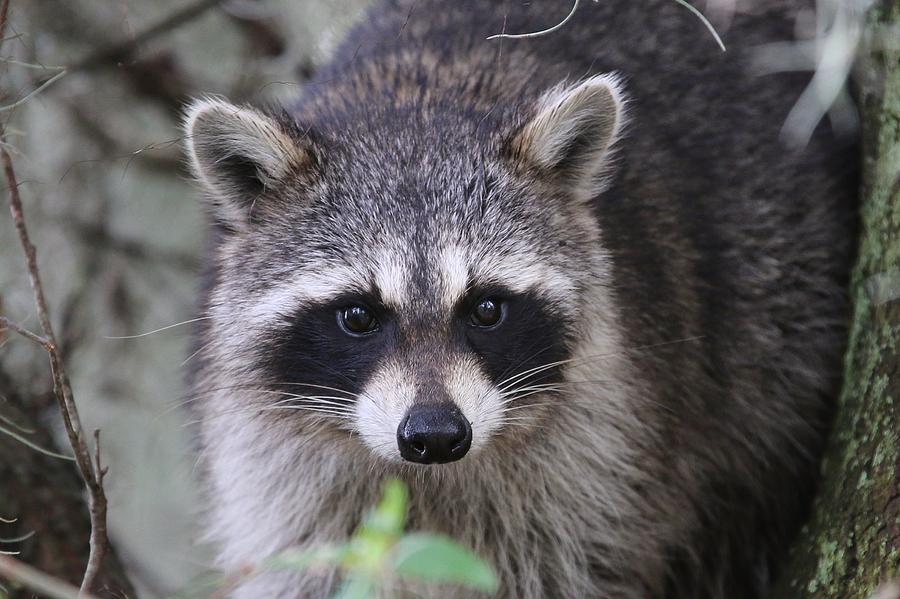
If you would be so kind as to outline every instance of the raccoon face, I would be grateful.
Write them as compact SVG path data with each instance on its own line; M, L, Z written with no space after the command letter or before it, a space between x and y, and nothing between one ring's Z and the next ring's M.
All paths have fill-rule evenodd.
M489 115L401 106L325 111L302 126L287 115L274 116L215 100L197 101L187 113L188 150L194 172L210 200L212 216L226 232L216 256L218 276L209 300L209 364L248 391L236 401L281 430L317 431L336 442L358 444L386 460L428 464L451 462L496 443L521 442L551 417L573 387L567 377L581 340L596 334L604 318L596 290L603 287L606 266L588 201L603 189L611 149L622 124L622 100L615 78L601 75L571 86L561 86L488 127L479 126Z

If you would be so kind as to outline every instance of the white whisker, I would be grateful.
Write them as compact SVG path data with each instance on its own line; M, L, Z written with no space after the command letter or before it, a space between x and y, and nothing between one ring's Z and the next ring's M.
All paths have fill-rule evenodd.
M103 336L104 339L117 340L140 338L164 331L181 326L209 319L212 318L209 316L204 316L176 323L143 333L133 335L119 336Z

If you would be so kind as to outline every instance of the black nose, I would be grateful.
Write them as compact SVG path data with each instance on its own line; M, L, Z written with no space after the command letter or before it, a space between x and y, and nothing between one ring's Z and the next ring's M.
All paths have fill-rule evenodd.
M440 404L417 404L412 407L398 427L397 438L401 456L408 461L425 464L452 462L463 457L471 447L472 433L470 423L455 405L448 403Z

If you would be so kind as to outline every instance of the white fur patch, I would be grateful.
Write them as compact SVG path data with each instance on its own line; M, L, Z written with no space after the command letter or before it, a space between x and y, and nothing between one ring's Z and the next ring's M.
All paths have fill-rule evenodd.
M443 307L449 312L468 291L468 285L481 286L501 285L517 293L535 292L540 295L562 301L571 296L575 289L574 282L564 270L548 264L523 245L503 254L488 254L465 249L459 246L451 245L444 248L438 261L439 291Z
M387 305L397 308L402 308L408 304L410 282L408 265L404 258L391 250L385 249L379 254L374 271L374 280L382 299Z
M525 248L519 248L505 255L484 257L473 266L473 280L480 284L501 284L518 293L534 291L545 296L561 300L569 298L575 290L574 282L563 270L550 265Z
M494 433L503 424L503 411L502 396L495 386L484 376L476 362L470 355L463 360L457 361L452 364L446 379L446 388L452 400L460 409L472 426L472 442L470 453L474 453L487 444Z
M413 374L404 369L402 365L395 362L389 362L376 373L359 397L356 406L358 432L366 444L375 454L392 461L402 460L397 443L397 431L400 423L413 403L416 392L416 385Z
M262 327L285 314L291 314L307 305L327 302L344 293L361 290L367 278L365 274L348 267L331 267L325 270L303 273L283 284L274 286L257 299L247 312L247 318L252 325Z
M325 269L302 273L291 279L268 290L254 302L247 312L247 319L255 326L264 326L286 314L291 314L308 305L327 302L341 295L349 293L361 293L367 291L373 281L384 302L394 308L401 308L408 302L409 279L408 270L403 262L392 252L384 251L380 255L372 272L347 266L330 266Z
M422 382L415 380L415 374L396 362L389 362L374 375L356 404L357 428L366 445L376 454L391 461L397 461L401 459L397 445L397 430L401 422L414 403L417 389ZM461 411L472 427L472 446L469 454L476 452L488 442L495 431L502 426L502 399L500 393L483 374L473 358L467 356L451 364L445 379L441 381L453 402Z
M438 265L440 282L440 295L443 307L449 312L466 293L469 279L469 261L466 251L458 246L447 246L441 252Z

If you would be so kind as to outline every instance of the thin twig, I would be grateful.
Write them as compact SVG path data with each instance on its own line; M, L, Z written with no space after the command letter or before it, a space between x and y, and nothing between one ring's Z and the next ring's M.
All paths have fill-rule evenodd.
M560 29L569 22L576 12L580 4L580 0L575 0L573 5L570 11L562 21L551 27L540 31L520 34L513 34L501 33L489 36L486 40L501 39L524 39L544 36L552 33Z
M23 67L28 69L43 70L65 70L67 67L51 65L46 65L35 63L30 63L0 56L0 63L3 63Z
M39 453L47 456L68 461L74 461L73 457L58 453L45 448L38 445L26 437L20 434L14 430L5 428L4 426L0 425L0 434L4 434L12 438Z
M9 104L0 107L0 112L8 111L17 108L30 100L39 94L55 82L67 74L68 70L62 70L51 77L21 98Z
M579 7L581 0L574 0L572 8L562 21L546 29L534 32L518 34L499 33L486 38L487 40L500 39L524 39L541 37L556 32L564 26L573 18ZM727 51L724 43L712 24L698 9L685 0L673 0L694 14L709 31L722 51Z
M107 502L102 483L104 472L96 468L86 441L70 385L49 316L48 306L39 274L35 248L31 242L27 231L19 189L11 157L5 147L0 146L0 153L9 195L10 210L25 258L42 332L42 339L32 339L46 349L49 357L53 382L53 392L60 410L69 442L73 450L78 470L86 484L88 492L91 529L89 555L81 586L82 593L90 593L108 549L108 540L106 516ZM24 329L4 318L4 326L26 336ZM5 16L10 0L3 0L0 16ZM4 18L0 24L0 38L6 23ZM0 141L5 133L0 125Z
M0 331L5 330L10 330L39 345L40 345L49 351L50 346L50 342L45 338L30 331L24 327L4 317L0 317Z
M4 41L5 29L7 21L8 15L9 4L10 4L9 0L3 0L0 6L0 45Z
M63 364L51 323L47 304L37 265L35 246L31 243L25 223L21 199L12 159L5 145L0 145L0 154L9 195L10 209L21 246L25 255L27 268L43 335L39 336L4 318L2 322L3 326L37 342L46 350L50 360L54 395L58 404L77 467L88 489L91 529L88 560L80 589L81 597L90 593L108 549L108 541L106 517L107 502L102 483L104 471L95 470L87 445L76 406L72 395L71 386ZM33 581L53 581L44 575L27 567L19 567L19 562L0 556L6 561L1 563L19 573L19 579L29 578ZM0 4L0 40L4 35L7 23L10 0L3 0ZM0 124L0 142L5 141L5 129Z
M15 537L9 538L0 538L0 543L8 544L19 543L29 539L35 535L36 531L32 530L26 533Z
M711 34L720 48L722 52L726 52L726 48L723 41L712 24L699 9L696 8L685 0L675 0L676 2L684 7L694 14L703 24Z
M18 560L0 553L0 575L10 580L15 581L44 596L54 599L95 599L92 595L80 591L74 586L46 574Z

